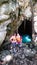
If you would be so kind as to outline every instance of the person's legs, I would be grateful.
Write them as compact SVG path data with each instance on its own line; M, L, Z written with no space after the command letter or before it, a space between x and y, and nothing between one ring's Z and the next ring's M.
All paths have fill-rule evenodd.
M16 45L16 43L13 43L13 47L17 46Z
M22 43L20 41L18 44L18 47L21 47L22 45Z
M13 52L15 55L16 52L16 48L15 50L16 44L17 43L13 43Z

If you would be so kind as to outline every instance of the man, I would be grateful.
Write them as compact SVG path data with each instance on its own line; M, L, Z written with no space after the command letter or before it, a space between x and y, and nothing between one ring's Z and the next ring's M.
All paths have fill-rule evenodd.
M16 40L17 42L15 43L19 46L20 46L22 42L22 37L18 34L20 33L17 33Z
M16 34L15 34L11 36L10 41L15 48L16 42Z

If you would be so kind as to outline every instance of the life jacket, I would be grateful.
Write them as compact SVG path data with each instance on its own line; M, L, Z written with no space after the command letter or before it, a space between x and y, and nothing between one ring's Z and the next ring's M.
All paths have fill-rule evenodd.
M20 35L17 35L16 37L16 41L19 43L21 43L22 39Z

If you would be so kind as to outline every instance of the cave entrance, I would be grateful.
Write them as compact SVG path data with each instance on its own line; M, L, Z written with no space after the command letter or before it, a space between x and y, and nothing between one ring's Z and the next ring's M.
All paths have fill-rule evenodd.
M26 34L30 36L32 39L32 22L28 20L24 20L21 25L20 25L18 29L18 33L21 35L25 35Z

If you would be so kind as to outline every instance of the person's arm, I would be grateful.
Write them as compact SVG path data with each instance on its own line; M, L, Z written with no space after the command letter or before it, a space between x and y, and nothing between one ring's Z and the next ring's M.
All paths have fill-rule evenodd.
M13 35L10 39L10 41L11 43L13 39Z

